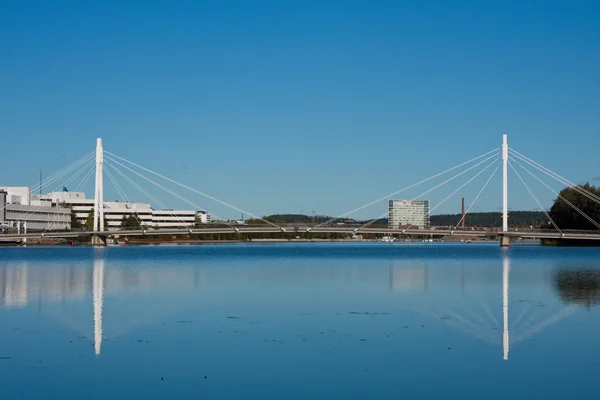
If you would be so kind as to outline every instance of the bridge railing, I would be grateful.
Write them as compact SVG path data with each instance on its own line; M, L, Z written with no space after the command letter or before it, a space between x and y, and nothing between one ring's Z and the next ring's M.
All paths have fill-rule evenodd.
M535 233L560 233L556 229L522 228L510 228L509 232ZM563 229L560 231L564 234L600 234L600 230L585 230L567 229Z
M151 227L147 226L113 227L106 229L106 234L120 234L125 235L129 232L137 232L144 231L144 234L152 235L154 233L159 234L163 232L178 232L175 234L196 233L202 233L202 231L221 230L225 232L248 231L265 229L270 231L277 230L277 226L270 225L265 223L234 224L216 221L211 223L203 224L166 227ZM364 228L361 224L347 223L323 225L317 227L313 224L295 223L279 225L288 233L296 232L301 233L317 228L312 232L323 231L329 231L350 232L358 228L358 233L384 233L388 230L388 226L383 224L374 224ZM427 229L428 233L438 230L442 234L446 234L450 231L458 232L483 231L492 234L500 234L502 229L494 227L472 227L458 228L446 226L435 226ZM527 228L510 228L509 233L544 234L557 234L557 230L551 229ZM570 229L561 231L566 235L589 234L600 235L600 230L577 230ZM14 235L18 233L16 228L1 227L0 235ZM76 233L86 232L93 233L85 228L74 228L69 232ZM63 231L54 229L43 231L49 234ZM43 232L35 230L27 230L31 234ZM410 233L414 233L419 229L409 228ZM398 235L398 230L390 231Z

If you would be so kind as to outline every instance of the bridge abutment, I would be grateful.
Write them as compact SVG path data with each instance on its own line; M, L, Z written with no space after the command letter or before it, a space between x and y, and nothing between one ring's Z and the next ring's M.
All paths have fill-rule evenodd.
M106 246L107 242L107 237L102 235L93 235L91 238L91 245L94 246Z
M510 247L510 238L511 237L502 235L501 237L500 235L500 246L503 247Z

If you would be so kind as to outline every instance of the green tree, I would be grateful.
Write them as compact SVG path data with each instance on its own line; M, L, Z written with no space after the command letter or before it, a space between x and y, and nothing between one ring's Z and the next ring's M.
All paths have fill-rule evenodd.
M71 212L71 228L72 230L79 229L83 228L83 224L77 219L76 214L72 209Z
M85 225L88 230L93 230L94 213L94 209L92 208L88 214L87 218L86 219Z
M560 229L591 230L597 230L598 227L573 208L568 202L578 208L596 222L600 222L600 204L591 200L577 191L571 188L565 188L560 192L560 196L555 201L550 211L550 215ZM581 188L600 197L600 187L595 187L586 183Z
M93 230L94 214L94 208L92 208L88 214L87 219L86 217L85 227L89 230ZM104 219L105 224L104 225L106 230L106 219Z
M121 222L121 227L125 229L137 228L141 228L141 224L138 218L132 214L128 216L124 215Z

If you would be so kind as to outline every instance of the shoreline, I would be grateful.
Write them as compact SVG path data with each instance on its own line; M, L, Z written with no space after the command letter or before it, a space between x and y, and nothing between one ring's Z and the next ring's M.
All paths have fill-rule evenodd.
M107 243L107 247L138 246L182 245L186 245L245 244L271 244L294 243L378 243L392 245L448 245L453 244L476 245L499 244L499 240L452 241L433 240L433 242L417 240L387 242L379 240L334 239L274 239L232 240L200 240L192 239L184 240L158 241L146 240L148 241L131 240L127 243ZM60 242L45 240L43 241L30 241L27 243L5 242L0 242L0 247L94 247L90 242ZM541 240L523 240L511 242L516 246L535 246L542 245Z

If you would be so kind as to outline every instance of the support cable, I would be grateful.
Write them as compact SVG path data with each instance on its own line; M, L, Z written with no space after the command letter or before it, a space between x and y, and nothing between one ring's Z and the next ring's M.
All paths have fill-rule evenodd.
M512 154L512 157L517 159L537 169L560 183L565 185L580 194L594 202L600 205L600 197L595 194L584 189L580 186L576 185L569 181L555 174L555 176L551 173L544 170L533 163L527 160L516 154Z
M55 192L59 191L61 187L64 188L77 178L79 176L83 174L83 172L87 170L93 164L90 160L88 165L81 168L72 176L61 184L60 184L54 189L54 193Z
M156 204L163 209L166 210L169 209L157 199L145 190L139 185L134 181L123 173L116 167L109 163L105 163L106 165L114 170L132 185L150 199L150 201ZM176 220L182 223L182 227L186 227L186 223L181 219ZM179 218L173 213L170 215L175 218Z
M38 190L43 186L49 185L62 177L81 165L85 164L89 161L94 158L94 152L90 152L81 158L72 163L64 168L46 178L42 182L37 184L31 188L31 191L34 192Z
M120 196L128 203L131 203L123 190L111 173L109 169L104 169L109 179L115 187ZM142 222L138 213L138 211L136 207L131 215L134 216L140 227L143 231L145 225Z
M79 176L92 164L91 160L87 162L91 164L80 169L79 170L76 174L72 176L60 185L53 191L57 191L61 186L64 187L69 184L75 179ZM20 218L23 219L27 218L30 215L39 210L33 209L31 209L31 210L22 215ZM62 207L58 207L58 202L56 207L60 208L64 208L64 204ZM7 204L3 207L5 208L9 205ZM51 221L48 223L50 224L53 222ZM44 206L38 206L41 207L46 207ZM56 216L54 216L55 220ZM34 207L36 206L31 206ZM47 207L50 208L52 207Z
M105 153L120 160L128 163L143 170L168 181L193 192L226 206L239 212L247 214L279 229L284 231L286 230L282 227L242 209L207 194L197 190L189 186L176 181L170 178L160 174L126 159L109 152L105 150ZM116 160L112 159L111 161L118 163ZM124 165L119 163L122 166Z
M89 179L90 175L94 172L95 168L94 169L95 165L96 164L92 163L92 167L88 169L88 171L84 176L80 182L77 186L78 187L79 187L82 189Z
M76 187L74 191L78 191L85 186L91 175L91 171L94 171L95 164L91 159L88 167L81 168L72 178L65 182L63 186L66 186L69 182L74 180L75 178L83 173L84 177ZM64 202L59 206L57 201L56 209L62 210L70 203ZM52 227L50 222L47 227L43 231L41 235L43 237L46 232ZM57 212L54 217L54 221L58 216ZM70 211L73 213L73 210ZM84 173L82 172L87 171Z
M47 186L57 181L64 176L66 176L70 173L80 168L93 161L94 157L95 156L91 155L85 158L80 159L79 162L77 162L71 165L68 169L64 170L61 174L59 174L52 178L49 178L47 182L43 184Z
M600 196L586 190L565 178L561 176L540 164L516 151L511 149L512 156L517 158L521 161L524 162L537 169L561 183L573 189L584 196L593 201L600 204Z
M70 173L75 169L80 167L88 163L93 157L92 152L76 161L54 174L42 181L42 183L32 187L29 192L35 192L43 186L47 186L53 183L57 180ZM0 211L4 210L9 204L7 203L0 207Z
M492 173L484 185L474 199L469 206L467 210L455 227L454 230L457 230L459 225L460 225L469 213L472 208L491 180L498 170L500 166L499 164L494 171Z
M199 209L203 209L201 207L178 194L165 187L149 178L148 178L136 171L121 163L120 162L109 157L104 157L112 162L116 163L122 167L137 175L143 179L151 183L170 194L175 197L185 202L193 207ZM234 230L238 231L238 229L232 225L228 223L223 221L224 224L229 226ZM279 229L281 227L271 224Z
M95 163L91 163L91 167L88 169L87 173L84 174L84 176L77 186L78 189L75 190L82 190L90 179L91 175L95 170ZM72 209L71 213L74 213L73 209ZM72 206L72 202L70 205ZM73 229L73 227L70 228Z
M442 182L430 189L416 196L412 200L418 199L426 195L449 182L463 175L471 170L497 156L497 154L493 154L493 155L483 160L463 171ZM385 217L389 211L380 216L362 225L354 231L356 231L360 229L365 228L373 223L378 220Z
M326 225L337 220L348 216L356 212L380 202L412 188L413 188L433 179L443 175L451 171L461 167L477 160L490 154L494 153L495 156L500 150L497 148L472 159L455 166L416 183L379 198L364 205L356 208L338 216L316 225L313 228L319 227L323 225Z
M467 185L492 166L497 163L500 159L501 158L497 158L494 160L484 168L460 186L454 191L449 195L437 204L437 205L430 209L430 214L458 192Z
M130 178L124 174L116 167L111 164L106 164L113 169L132 185L150 199L150 201L156 204L163 209L167 210L168 208L156 198L146 191L139 185ZM186 223L183 220L179 219L177 221L182 223L182 225L184 228ZM175 214L171 213L174 218L179 218Z
M509 161L509 165L514 172L536 202L540 208L541 208L548 219L552 224L557 231L562 235L560 236L564 236L563 232L560 229L552 218L536 196L520 175L511 162Z
M553 189L525 167L512 157L511 160L517 164L529 174L537 180L549 190L555 194L555 195L566 203L587 219L589 221L593 224L600 230L600 224L586 214L572 203L561 195L557 191Z
M137 175L141 177L145 180L153 184L161 189L185 202L195 208L200 209L204 209L204 208L196 204L159 184L158 183L131 169L126 166L122 165L125 168ZM133 185L148 196L154 198L142 188L138 185L132 180L116 168L114 165L110 164L110 167L114 169ZM167 207L155 199L158 205L164 208L168 208ZM231 227L236 230L237 230L234 226L228 223L223 221L224 224ZM212 215L220 219L220 217L215 214L211 212ZM114 162L116 160L110 160Z

